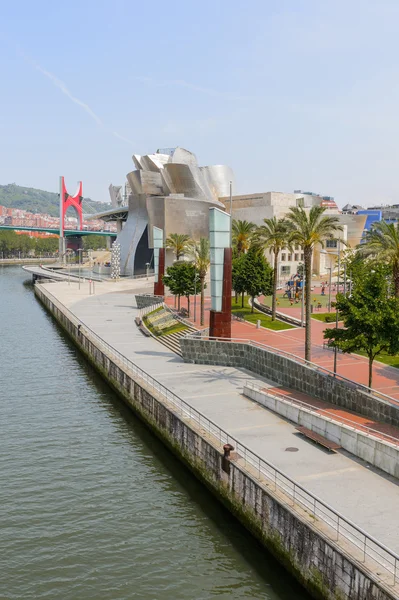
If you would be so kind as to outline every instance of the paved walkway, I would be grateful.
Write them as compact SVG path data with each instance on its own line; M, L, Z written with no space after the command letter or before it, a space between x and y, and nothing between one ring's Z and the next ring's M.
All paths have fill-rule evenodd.
M275 383L256 377L247 371L232 368L187 364L152 338L145 338L136 327L134 319L138 311L135 307L133 282L105 283L96 285L96 295L88 296L88 285L78 289L76 284L56 283L43 285L79 318L107 342L190 404L257 453L286 473L393 550L399 552L399 519L397 509L399 502L399 488L397 480L371 469L363 462L342 451L337 454L330 454L298 435L293 425L241 395L244 381L251 381L262 387L275 388ZM299 450L294 453L285 451L289 447L295 447ZM147 285L142 291L151 291Z

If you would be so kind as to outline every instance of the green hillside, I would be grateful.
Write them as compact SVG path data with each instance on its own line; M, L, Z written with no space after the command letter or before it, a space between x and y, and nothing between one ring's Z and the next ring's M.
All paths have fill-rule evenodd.
M0 185L0 205L8 207L21 209L35 213L46 213L53 216L59 216L59 201L58 194L37 189L19 186L14 183L6 185ZM111 208L110 203L100 202L94 201L88 198L84 198L84 213L91 213L103 211Z

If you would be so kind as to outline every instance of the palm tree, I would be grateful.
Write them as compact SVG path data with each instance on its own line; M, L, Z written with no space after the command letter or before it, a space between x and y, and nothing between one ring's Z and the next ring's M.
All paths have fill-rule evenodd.
M250 246L252 236L256 227L254 223L249 222L245 220L233 220L232 225L232 240L237 250L237 254L239 257L242 253L246 253Z
M288 248L292 252L292 248L289 242L290 228L290 223L285 219L278 219L274 218L264 219L264 224L257 229L256 234L257 242L264 250L268 250L272 252L274 256L273 288L272 301L272 321L276 319L277 290L278 278L278 256L281 250Z
M166 248L172 250L175 254L177 260L179 260L182 255L188 251L192 241L189 235L185 234L180 234L172 233L166 240Z
M204 326L204 299L205 279L210 263L210 243L208 238L201 237L199 243L194 244L191 249L191 253L193 257L195 266L199 276L201 295L200 324Z
M394 286L395 296L399 298L399 223L389 223L381 221L374 224L370 230L365 233L364 241L357 247L363 257L366 256L378 257L382 261L390 265L392 270Z
M302 248L304 256L305 276L305 320L306 324L305 339L305 360L311 361L311 277L313 250L316 245L320 245L324 248L324 240L335 232L343 229L337 216L328 216L324 215L326 208L319 206L313 206L308 213L301 207L291 207L289 212L286 217L292 229L289 238L289 242L299 244Z

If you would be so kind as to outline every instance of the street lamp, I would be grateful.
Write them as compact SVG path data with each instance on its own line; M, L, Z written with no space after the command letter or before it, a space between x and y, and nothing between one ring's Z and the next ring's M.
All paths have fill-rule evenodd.
M81 270L82 250L83 252L82 248L79 248L78 251L78 276L79 274L78 283L78 287L80 290L81 278Z

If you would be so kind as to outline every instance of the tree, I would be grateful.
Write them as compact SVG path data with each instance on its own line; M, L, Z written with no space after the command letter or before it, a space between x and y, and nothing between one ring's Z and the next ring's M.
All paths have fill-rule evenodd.
M105 236L97 235L86 235L88 236L83 236L82 241L84 251L89 249L93 250L106 249L107 245Z
M190 314L190 295L194 295L195 286L196 272L195 265L192 263L181 261L182 262L177 262L167 268L167 274L163 276L163 283L168 286L173 295L178 296L178 310L180 310L180 296L186 296L188 303L188 314Z
M250 296L252 303L251 313L255 311L253 305L255 297L262 294L267 295L271 293L272 289L272 278L273 270L266 260L262 251L260 251L255 247L251 247L246 255L244 255L242 269L243 285L246 293Z
M242 300L242 307L244 307L244 296L246 289L245 263L246 255L242 254L234 258L232 262L232 288L235 292L237 301L237 295L241 294Z
M201 305L200 312L200 323L203 327L205 321L204 316L204 300L205 280L210 263L210 243L208 239L209 238L201 237L199 242L191 246L190 253L194 260L195 267L198 273L200 284L201 297L200 304Z
M329 340L330 344L346 353L360 351L365 351L369 361L369 369L368 386L372 388L372 369L374 360L382 351L392 355L399 353L399 299L388 295L389 278L385 266L375 264L373 269L366 267L357 270L354 279L353 291L350 297L342 294L337 294L336 307L344 321L344 328L339 329L335 328L324 330L324 337Z
M247 252L250 246L251 240L254 232L256 228L255 224L244 220L232 220L232 241L237 253L237 256Z
M292 248L289 242L290 228L290 223L285 219L277 219L274 217L269 219L264 219L264 225L258 228L256 234L258 242L263 249L271 251L274 256L273 290L272 293L272 320L276 320L277 291L278 277L278 256L281 250L288 248L292 251Z
M379 260L384 261L390 265L394 284L395 296L399 298L399 223L389 223L381 221L374 224L370 230L366 231L363 243L358 245L359 255L365 257L378 257Z
M166 248L174 251L177 262L181 257L181 256L187 252L192 244L192 241L189 235L172 233L166 240Z
M342 227L337 216L328 216L324 215L326 208L319 206L313 206L308 213L301 207L291 207L289 212L286 218L290 224L291 228L289 239L290 244L295 243L301 245L304 255L305 277L305 313L306 317L305 346L305 360L311 361L311 277L313 250L316 245L320 245L324 248L324 240L335 232L342 231Z

